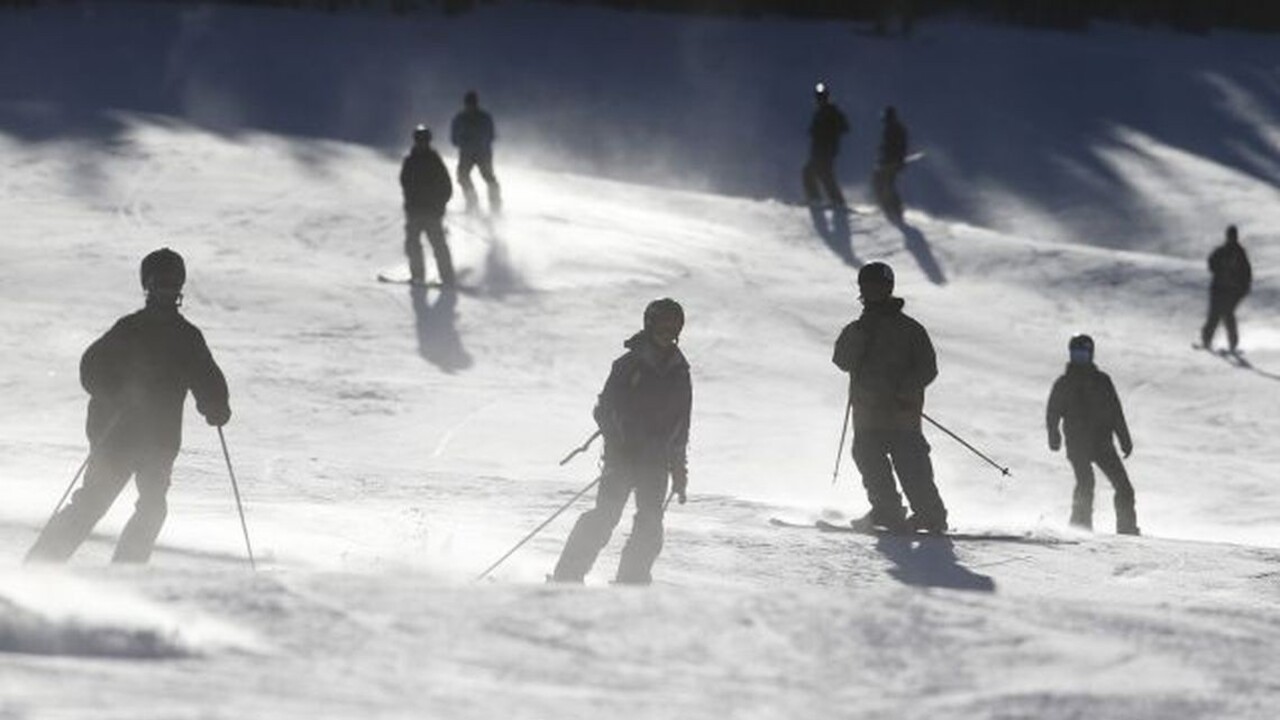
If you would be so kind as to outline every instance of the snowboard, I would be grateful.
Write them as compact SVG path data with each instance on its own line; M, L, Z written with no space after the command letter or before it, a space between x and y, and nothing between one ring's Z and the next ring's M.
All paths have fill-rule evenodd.
M445 285L438 279L434 278L421 281L413 281L406 271L384 271L377 274L377 280L382 283L400 284L432 289L446 289ZM464 269L456 272L456 281L452 289L462 292L477 292L479 288L462 282L470 275L470 269Z
M1073 544L1079 541L1057 538L1039 537L1027 533L972 532L950 530L944 533L896 533L874 528L864 528L851 523L838 523L820 519L810 523L796 522L773 516L769 522L776 527L807 529L816 529L822 532L833 533L855 534L875 537L898 538L923 541L933 539L943 539L957 541L1000 542L1038 544Z

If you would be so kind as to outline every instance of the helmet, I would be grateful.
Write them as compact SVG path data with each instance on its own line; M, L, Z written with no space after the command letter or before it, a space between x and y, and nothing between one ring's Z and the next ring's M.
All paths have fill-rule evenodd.
M1229 241L1238 241L1238 231L1236 226L1233 224L1227 227L1226 232L1226 239Z
M896 108L892 105L886 105L882 111L882 119L887 121L890 120L896 120L897 117L896 112Z
M185 282L186 274L184 260L179 254L165 246L148 254L142 261L140 267L140 278L142 286L148 293L157 292L165 292L176 293L180 292Z
M644 328L647 332L657 323L664 320L674 320L677 326L677 335L683 327L685 319L683 308L678 302L673 299L664 297L650 302L646 307L644 313Z
M815 86L814 90L815 98L821 100L828 100L830 92L829 88L825 83L820 81Z
M424 124L418 124L415 128L412 136L415 143L422 142L429 143L432 139L432 134L429 128Z
M1094 342L1090 335L1084 334L1077 334L1070 339L1068 347L1071 363L1092 363L1094 354Z
M876 261L864 265L858 272L858 284L861 290L869 286L887 286L888 291L892 292L894 285L894 274L892 268L884 262Z
M478 105L478 98L477 93L473 90L468 90L464 96L464 104L469 107L474 107Z

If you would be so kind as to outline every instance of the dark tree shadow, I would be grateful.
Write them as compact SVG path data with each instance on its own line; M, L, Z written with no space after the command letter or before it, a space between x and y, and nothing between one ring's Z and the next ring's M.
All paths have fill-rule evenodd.
M474 361L464 348L456 326L456 308L459 294L453 289L441 289L434 304L428 302L428 288L412 285L410 289L414 313L419 354L425 359L447 373L452 373L470 368Z
M895 565L888 572L896 579L908 585L924 587L934 587L984 592L995 592L995 582L991 577L975 573L960 564L955 554L952 540L945 537L917 537L883 536L877 540L876 549Z
M910 252L930 281L938 285L944 285L947 281L945 274L939 262L933 254L930 246L922 231L902 220L893 223L903 234L905 248Z
M861 267L862 263L853 250L852 239L853 232L850 225L848 213L837 209L828 214L824 209L818 207L810 206L809 210L812 223L815 230L828 248L847 265L856 268Z

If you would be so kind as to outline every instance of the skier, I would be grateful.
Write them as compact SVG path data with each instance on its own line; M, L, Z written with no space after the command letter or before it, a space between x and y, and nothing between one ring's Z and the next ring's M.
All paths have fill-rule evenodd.
M811 205L817 205L821 202L819 188L825 191L829 203L839 210L847 206L835 175L835 159L839 151L840 138L849 128L846 118L836 105L830 101L830 94L827 86L820 82L815 86L815 97L816 109L809 126L810 144L810 156L803 169L802 179L807 201Z
M1113 486L1117 533L1135 535L1140 533L1136 520L1134 489L1112 441L1113 434L1118 440L1124 457L1128 458L1134 448L1119 399L1111 379L1094 365L1094 342L1090 336L1081 334L1071 338L1068 346L1070 359L1065 372L1053 385L1046 411L1049 449L1056 452L1066 437L1066 452L1076 477L1070 525L1091 530L1095 481L1093 465L1098 465Z
M80 367L81 384L90 395L86 427L91 449L83 486L73 495L70 503L52 518L26 556L28 562L64 562L76 551L133 475L139 495L135 508L116 545L112 561L146 563L167 515L167 497L173 465L181 443L183 407L188 390L196 397L196 407L210 426L221 427L231 419L226 382L200 331L179 313L186 274L182 256L166 247L148 254L141 263L141 283L146 292L145 308L122 318L84 352Z
M455 285L455 274L443 224L444 209L452 195L452 183L445 166L438 153L431 147L432 133L426 126L419 124L413 132L413 147L402 163L400 181L403 193L405 214L405 250L409 260L411 282L418 284L425 282L425 268L420 236L425 232L434 254L442 285L449 287Z
M496 137L494 123L490 114L479 108L477 93L468 90L464 97L464 109L454 117L451 127L451 141L459 151L457 179L464 192L467 212L474 212L478 203L476 192L470 177L472 168L477 166L487 186L490 209L494 214L500 212L502 203L500 186L493 171L493 158L492 145Z
M1210 300L1207 319L1201 333L1202 347L1209 349L1220 320L1225 325L1230 353L1237 353L1238 335L1235 309L1251 289L1252 275L1251 266L1244 248L1239 243L1236 225L1231 225L1226 228L1225 242L1213 251L1208 258L1208 264L1212 277L1210 292Z
M663 546L663 520L668 474L672 483L672 491L683 505L687 488L686 448L689 430L691 399L690 368L677 343L684 323L684 310L675 300L664 298L651 302L644 311L644 328L624 343L627 352L615 360L593 413L604 438L604 465L594 508L581 515L571 532L550 581L581 583L618 523L633 490L637 508L630 535L622 551L615 582L629 584L650 584L651 569Z
M894 223L901 223L903 216L903 206L896 187L897 176L905 167L908 146L908 136L906 128L898 119L894 106L886 106L882 113L882 132L877 165L873 173L872 181L876 202L887 217Z
M879 529L891 532L914 532L943 533L948 529L946 509L935 484L929 446L921 428L925 389L937 376L936 355L928 334L922 325L902 312L904 301L893 296L894 275L890 266L882 262L871 262L861 268L858 277L863 314L844 328L835 344L833 362L850 376L849 401L852 411L854 432L852 456L861 474L871 510L854 525L862 529ZM895 470L913 513L907 519L894 479Z

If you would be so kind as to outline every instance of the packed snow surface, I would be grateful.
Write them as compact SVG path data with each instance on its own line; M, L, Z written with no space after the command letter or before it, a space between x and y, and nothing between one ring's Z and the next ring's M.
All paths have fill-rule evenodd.
M0 13L0 392L0 479L0 718L349 717L683 718L702 717L1271 718L1280 695L1280 558L1275 395L1280 374L1278 77L1272 37L1188 37L1112 27L1079 36L933 22L908 41L867 37L842 24L698 19L504 3L453 20L116 3ZM139 307L138 259L165 244L187 257L185 313L205 334L231 385L233 418L225 430L259 567L250 572L219 439L190 407L161 547L148 568L116 568L106 562L135 497L128 489L68 568L23 568L21 558L85 455L79 354L118 317ZM626 519L584 588L543 585L582 500L482 582L476 576L596 476L595 449L562 468L556 462L591 433L594 396L649 299L678 297L689 319L680 343L694 370L689 503L669 510L666 545L650 589L609 585ZM832 484L846 381L829 361L835 335L857 312L855 267L873 258L893 264L907 311L930 329L942 372L928 393L927 412L1013 473L1009 478L930 426L935 470L954 525L985 540L879 538L772 525L769 520L849 519L867 508L848 456ZM465 215L455 199L446 223L466 288L454 296L375 281L404 264L397 178L401 131L423 117L442 129L463 89L475 85L497 117L505 213ZM1094 536L1066 528L1073 479L1065 458L1046 449L1043 405L1077 331L1090 332L1123 400L1137 449L1129 461L1143 538L1111 536L1110 489L1100 477ZM812 77L826 74L854 125L840 168L859 212L837 218L795 205ZM1234 221L1255 264L1255 290L1240 311L1246 366L1192 348L1206 303L1205 257ZM895 101L927 156L906 172L907 223L893 227L862 200L878 105ZM290 77L302 57L314 72Z

